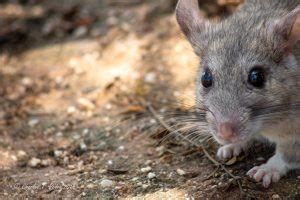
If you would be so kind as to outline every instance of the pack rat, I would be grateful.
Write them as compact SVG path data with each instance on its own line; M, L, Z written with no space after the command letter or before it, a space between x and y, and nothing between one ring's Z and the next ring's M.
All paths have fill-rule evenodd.
M222 145L216 155L221 159L227 159L233 156L237 156L243 151L247 150L251 142L257 135L261 135L276 144L276 153L265 164L253 167L247 174L257 181L262 181L264 187L268 187L272 182L276 182L290 170L300 168L300 115L299 111L300 93L300 44L300 0L247 0L232 16L215 23L208 21L201 15L198 0L179 0L176 10L176 16L181 29L193 47L195 52L201 59L196 90L197 107L205 108L207 124L210 132L218 143Z

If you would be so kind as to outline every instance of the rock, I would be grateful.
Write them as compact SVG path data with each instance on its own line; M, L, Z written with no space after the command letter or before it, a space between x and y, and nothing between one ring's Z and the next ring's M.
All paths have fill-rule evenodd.
M17 161L18 160L16 156L15 155L11 155L11 159L15 161Z
M21 150L20 149L17 153L17 157L20 159L22 159L26 157L27 157L27 153L25 151Z
M83 135L87 135L90 131L90 130L86 128L86 130L85 128L82 132Z
M29 166L33 168L34 168L38 167L41 163L42 161L40 159L36 158L32 158L28 163Z
M94 188L96 186L93 184L88 184L86 187L90 189Z
M49 166L50 165L50 161L48 160L42 160L41 163L42 166L45 167Z
M62 137L63 135L64 134L60 131L56 133L56 137Z
M109 103L105 105L105 109L107 110L111 110L112 108L112 104Z
M39 122L39 119L32 119L28 121L28 125L31 127L32 127L36 126Z
M120 151L124 151L125 149L125 147L123 146L119 146L118 149Z
M80 107L85 110L94 110L95 108L95 107L94 103L89 100L90 99L83 98L79 98L78 101L77 101Z
M272 197L272 199L280 199L280 196L277 194L273 194Z
M63 151L59 150L55 150L54 152L54 156L58 158L63 156Z
M70 170L72 170L76 169L76 166L75 165L69 165L66 167Z
M25 86L30 86L34 83L33 82L29 77L24 77L21 81L21 83Z
M152 72L151 73L147 73L144 78L144 81L147 83L155 83L156 81L156 74Z
M114 184L114 182L108 179L103 179L100 183L101 187L105 188L112 187Z
M47 185L47 182L43 182L42 185L43 187Z
M108 160L107 164L109 165L113 165L115 163L111 160Z
M69 115L73 114L77 111L76 107L72 106L70 106L69 108L68 106L67 112Z
M73 35L75 38L79 38L85 36L87 34L88 30L89 29L85 26L81 26L79 27L75 30Z
M82 151L86 151L87 149L87 145L83 142L80 143L80 148Z
M147 179L152 179L156 177L156 174L152 172L150 172L151 173L148 173L147 177L149 178Z
M134 183L135 182L139 180L139 177L135 177L131 179Z
M148 167L142 168L141 167L141 172L144 173L150 172L152 169L149 165Z
M185 171L179 168L179 169L176 170L177 173L181 176L185 175L187 173Z
M142 188L145 189L146 189L150 186L146 184L142 184Z
M145 165L151 165L152 164L152 160L147 160L145 163Z

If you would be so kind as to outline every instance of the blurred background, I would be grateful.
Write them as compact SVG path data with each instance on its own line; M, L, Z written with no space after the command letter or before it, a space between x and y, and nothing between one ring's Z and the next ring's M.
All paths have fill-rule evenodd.
M240 196L239 187L224 174L216 172L207 159L200 159L204 154L196 148L181 141L172 140L160 146L156 145L166 134L162 129L154 130L148 126L160 127L157 121L147 114L147 109L142 102L147 102L161 115L168 110L177 109L194 104L194 87L197 69L200 60L195 56L190 46L181 33L175 19L174 12L177 0L0 0L0 171L0 197L19 196L46 198L52 197L90 197L95 196L101 199L110 199L150 194L142 198L159 199L167 197L183 199L190 194L200 197L214 198L236 197ZM202 11L208 18L219 19L232 13L243 0L204 0L200 2ZM259 192L254 195L271 196L277 193L267 193ZM253 182L248 184L258 190ZM212 171L217 178L211 178ZM204 177L211 177L207 182ZM211 153L214 154L213 143Z

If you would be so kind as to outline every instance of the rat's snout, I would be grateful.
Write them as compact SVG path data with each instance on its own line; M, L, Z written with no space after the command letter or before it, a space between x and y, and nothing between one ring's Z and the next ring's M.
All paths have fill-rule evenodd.
M222 139L227 140L231 140L235 138L237 133L236 132L236 125L234 123L230 122L223 122L225 123L220 123L218 130L218 136Z

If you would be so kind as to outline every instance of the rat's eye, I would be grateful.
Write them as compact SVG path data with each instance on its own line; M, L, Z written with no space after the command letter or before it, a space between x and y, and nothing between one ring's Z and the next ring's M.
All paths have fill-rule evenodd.
M265 82L265 73L263 69L259 67L256 67L252 69L249 74L248 81L249 83L255 87L260 88L262 88L264 86Z
M211 71L209 69L205 69L202 74L201 80L203 87L208 88L212 86L213 82L213 77Z

